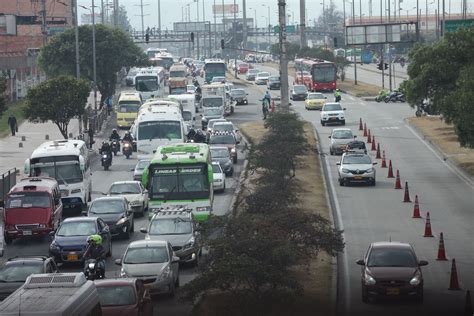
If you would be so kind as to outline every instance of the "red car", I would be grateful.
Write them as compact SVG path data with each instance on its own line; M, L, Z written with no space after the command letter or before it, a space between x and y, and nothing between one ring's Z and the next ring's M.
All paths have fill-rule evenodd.
M94 281L98 292L103 316L153 316L153 307L151 299L147 290L146 290L142 281L138 279L126 278L122 278L118 279L104 279Z
M241 63L239 64L237 69L239 74L246 74L248 72L249 68L249 64L245 63Z

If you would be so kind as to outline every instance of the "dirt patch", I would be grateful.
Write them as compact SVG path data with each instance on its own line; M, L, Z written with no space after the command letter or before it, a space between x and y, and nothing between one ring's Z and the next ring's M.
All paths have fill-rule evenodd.
M464 148L459 145L458 138L454 131L454 127L451 125L446 123L438 117L429 117L428 116L419 118L415 117L408 118L409 123L416 127L420 132L423 135L441 151L446 157L450 159L471 176L474 176L474 149Z

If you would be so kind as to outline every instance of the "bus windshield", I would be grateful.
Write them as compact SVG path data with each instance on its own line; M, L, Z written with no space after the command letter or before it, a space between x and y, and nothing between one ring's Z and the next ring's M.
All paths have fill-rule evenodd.
M176 166L171 165L163 166L150 166L150 174L152 175L151 188L151 198L167 200L177 200L202 199L209 198L210 194L210 185L208 175L207 165L203 164L196 165Z
M181 71L182 70L178 71L170 71L170 77L178 77L183 78L181 77L186 77L186 75L185 71Z
M312 71L312 75L313 79L315 82L326 83L335 81L335 67L332 65L322 65L318 66L315 66Z
M6 209L15 208L49 208L51 205L51 201L48 194L45 192L22 192L20 193L11 194L8 198L6 204Z
M180 139L182 138L180 121L150 121L148 122L143 122L139 123L138 132L138 140L165 139Z
M157 91L159 87L158 83L158 79L157 76L137 76L135 80L136 82L136 90L142 92Z
M63 184L78 183L83 181L83 175L79 164L78 157L72 156L58 156L56 157L48 157L36 158L31 160L31 176L37 177L38 176L46 176L55 178L59 184Z
M226 67L224 63L210 63L205 65L205 70L206 72L215 73L225 73Z
M142 104L138 101L122 101L120 102L119 103L118 112L121 113L136 113L138 112L141 105Z

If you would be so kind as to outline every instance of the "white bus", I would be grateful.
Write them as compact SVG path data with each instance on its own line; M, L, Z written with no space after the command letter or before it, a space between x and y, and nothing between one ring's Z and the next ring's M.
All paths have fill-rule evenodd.
M193 94L182 94L180 95L174 95L168 96L168 99L178 102L181 105L182 109L182 114L184 121L186 125L186 132L190 132L188 131L192 128L194 128L195 122L196 111L195 100L195 95Z
M132 133L137 141L137 151L139 158L149 157L153 156L154 152L158 146L185 142L186 134L184 121L180 112L177 108L172 106L168 107L162 106L143 106L139 113L135 124L132 129Z
M25 161L24 168L24 173L28 176L47 176L55 178L59 184L61 192L62 201L64 208L72 208L79 207L81 210L87 208L87 202L91 201L92 178L88 154L89 151L84 141L80 140L57 140L44 143L34 150L30 158Z
M155 69L151 68L142 68L139 72L135 77L135 88L140 94L143 100L146 100L150 98L156 97L160 97L162 92L160 84L162 80L161 80L159 75Z

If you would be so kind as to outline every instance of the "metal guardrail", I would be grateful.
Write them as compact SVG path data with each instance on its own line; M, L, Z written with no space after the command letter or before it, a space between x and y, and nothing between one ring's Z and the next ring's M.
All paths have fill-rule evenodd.
M9 191L16 183L16 176L17 170L16 168L12 168L0 176L0 190L1 194L0 199L0 207L3 206L4 202Z

